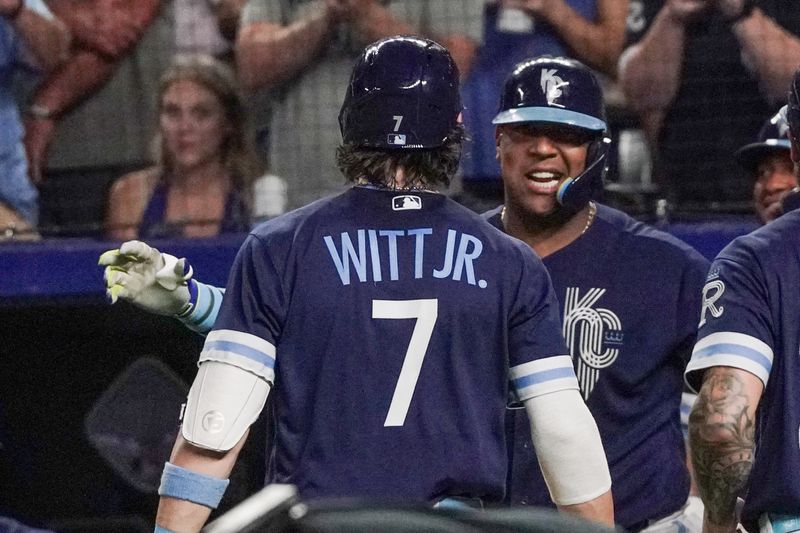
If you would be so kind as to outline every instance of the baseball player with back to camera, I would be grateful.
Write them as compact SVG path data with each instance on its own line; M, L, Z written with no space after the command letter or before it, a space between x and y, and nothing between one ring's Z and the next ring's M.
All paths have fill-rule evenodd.
M505 189L505 205L485 215L492 224L528 244L542 259L549 272L561 307L563 330L584 398L600 428L614 486L614 504L617 523L632 531L700 531L700 500L688 501L689 481L679 410L683 385L682 376L695 338L700 309L700 293L708 268L708 261L688 245L663 232L658 231L592 199L602 187L610 147L601 88L591 71L573 59L542 57L520 63L506 80L495 122L497 151ZM509 497L512 504L546 505L550 502L546 484L538 473L528 420L517 410L513 423Z
M710 533L736 531L738 520L749 532L776 533L800 531L800 444L797 439L800 432L800 328L800 306L796 303L800 282L800 210L793 210L748 235L737 238L720 253L712 264L703 293L703 301L698 337L686 374L687 383L700 392L689 422L693 464L705 508L704 527ZM800 159L800 74L799 70L794 76L785 112L790 126L791 155L797 172ZM740 495L744 500L741 516L737 516L737 499Z
M181 431L162 478L156 531L198 531L218 502L249 427L272 391L276 414L276 440L269 467L268 481L295 484L304 500L344 496L434 503L455 496L498 502L504 498L508 460L503 436L507 395L510 384L532 420L532 434L553 498L563 510L610 525L613 521L611 482L597 427L583 400L560 330L558 308L546 270L530 248L493 228L478 216L434 190L447 184L457 168L462 136L457 68L444 48L429 40L398 36L369 45L356 63L340 115L343 144L336 154L340 167L355 186L339 196L319 201L258 226L245 241L232 268L221 308L200 356L198 375L190 390ZM128 262L157 252L136 243L103 257L112 294L119 295L145 281ZM190 315L213 293L192 282L188 290L196 299ZM159 277L182 273L183 263L170 260ZM218 412L213 425L200 422L209 412ZM405 466L388 472L386 463Z

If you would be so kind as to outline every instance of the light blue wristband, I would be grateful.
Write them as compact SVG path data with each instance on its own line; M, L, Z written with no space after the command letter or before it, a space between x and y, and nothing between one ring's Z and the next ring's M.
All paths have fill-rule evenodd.
M154 529L154 533L177 533L173 531L163 527L156 524Z
M177 317L190 329L201 334L207 334L212 328L219 312L224 295L224 290L214 286L205 284L194 280L189 280L190 302L191 306L189 311Z
M214 509L218 506L229 483L229 479L220 479L186 469L166 461L158 491L159 495L188 501Z

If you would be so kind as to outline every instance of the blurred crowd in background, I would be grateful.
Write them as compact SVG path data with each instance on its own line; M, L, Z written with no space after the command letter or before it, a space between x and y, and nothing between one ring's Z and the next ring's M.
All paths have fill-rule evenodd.
M463 83L464 119L470 137L451 196L479 212L503 203L491 116L495 114L502 82L518 62L539 55L567 55L593 68L603 79L614 151L604 200L645 221L752 214L758 170L741 165L734 152L757 139L762 126L786 101L785 89L800 60L800 4L783 0L498 0L91 0L3 0L0 4L0 42L3 67L0 71L0 167L0 237L6 241L64 237L127 238L169 236L199 237L246 230L255 223L344 189L345 183L332 158L340 139L337 116L352 60L364 45L386 35L415 34L431 37L448 47L459 66Z

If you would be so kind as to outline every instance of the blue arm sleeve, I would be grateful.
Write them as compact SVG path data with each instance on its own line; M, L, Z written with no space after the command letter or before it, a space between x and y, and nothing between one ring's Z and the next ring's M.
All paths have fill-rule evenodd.
M190 280L189 285L191 306L189 310L178 318L190 329L203 335L207 334L212 328L217 318L224 295L225 289L198 282L194 280Z

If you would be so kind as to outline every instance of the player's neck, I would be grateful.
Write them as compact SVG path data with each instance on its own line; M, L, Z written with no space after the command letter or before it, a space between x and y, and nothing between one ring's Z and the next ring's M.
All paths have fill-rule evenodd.
M380 185L375 184L363 177L356 181L356 185L367 186L371 186L390 190L405 191L414 191L439 192L436 188L419 182L419 180L413 181L408 181L404 168L401 166L397 168L394 176L388 179Z
M536 217L526 213L522 209L511 204L506 204L501 214L504 230L510 235L526 243L542 258L552 254L564 248L582 236L589 228L593 222L596 210L595 204L591 203L576 213L566 218L557 216L545 217Z
M421 190L435 192L435 190L425 184L420 184L419 182L413 183L407 179L407 176L404 167L398 165L392 182L386 186L393 189L402 190Z

